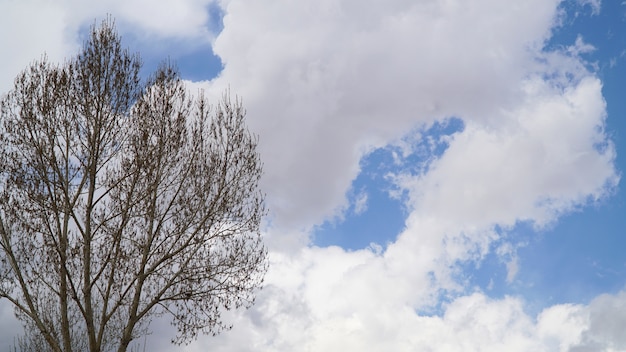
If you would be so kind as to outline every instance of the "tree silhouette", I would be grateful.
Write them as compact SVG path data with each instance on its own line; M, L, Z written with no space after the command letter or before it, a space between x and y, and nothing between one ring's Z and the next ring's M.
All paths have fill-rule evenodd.
M266 253L260 237L260 221L266 210L258 184L263 169L256 149L258 138L247 131L241 101L226 93L218 104L212 107L202 93L199 98L189 96L175 68L165 63L143 84L140 79L141 58L122 49L112 19L92 28L90 37L79 54L62 65L50 64L45 58L34 63L16 78L14 88L2 100L0 114L0 298L10 301L28 333L27 339L34 348L56 351L126 351L131 341L146 334L149 321L155 316L168 315L179 332L172 342L185 344L202 332L216 334L228 327L221 319L221 311L251 305L267 268Z

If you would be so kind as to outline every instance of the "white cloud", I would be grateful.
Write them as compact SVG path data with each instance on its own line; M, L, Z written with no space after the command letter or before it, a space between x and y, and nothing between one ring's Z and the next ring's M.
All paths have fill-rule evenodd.
M364 191L360 191L362 192L358 193L354 202L354 213L355 215L359 215L366 211L368 207L368 193Z
M582 333L587 327L589 323L588 315L586 313L585 307L578 305L565 304L550 307L541 312L538 316L537 321L537 328L539 333L545 340L550 351L568 351L582 340Z
M265 183L276 224L292 228L306 227L332 217L346 205L345 193L359 170L359 159L366 152L398 138L415 126L462 113L466 118L481 119L516 100L519 95L519 83L549 33L558 1L528 1L512 4L499 1L469 1L430 2L394 1L390 2L358 1L275 2L271 4L236 0L225 2L224 29L215 42L215 51L226 65L220 77L209 84L218 91L228 85L244 97L252 127L261 134L261 149L265 158L266 172Z
M576 39L574 44L569 47L568 48L568 52L575 56L582 54L590 53L596 50L596 48L592 45L585 42L581 35L578 35Z
M379 255L367 249L350 253L336 248L288 248L292 255L272 252L279 260L272 264L267 293L249 315L261 324L252 326L245 314L239 317L234 331L218 338L228 349L238 345L236 340L254 330L260 338L249 343L259 349L280 350L507 350L564 351L581 341L584 323L575 306L555 306L545 311L538 323L524 313L521 299L492 300L480 293L462 296L466 289L458 263L481 259L499 236L493 226L509 229L520 221L530 221L539 227L553 223L560 215L610 194L619 179L614 167L615 150L602 129L606 113L599 80L589 73L578 55L591 49L581 39L561 51L545 52L540 50L558 16L557 1L517 2L513 5L496 1L394 2L379 6L371 2L332 2L263 4L233 0L225 3L225 28L216 41L215 50L226 64L221 76L207 84L214 92L228 85L244 96L252 128L260 134L267 175L265 182L276 228L306 228L345 209L345 195L359 169L359 159L366 151L396 141L414 127L451 116L462 118L466 129L450 137L448 150L421 175L398 174L398 186L409 191L410 199L406 229ZM426 316L415 313L432 310L442 296L453 297L441 316ZM520 265L514 254L509 257L508 280L512 282Z
M188 351L202 351L208 348L215 351L351 351L355 350L380 351L448 351L452 352L481 351L529 351L546 352L623 351L626 347L623 333L626 304L626 292L622 291L614 295L602 295L588 305L560 304L546 308L535 317L528 315L524 309L524 301L519 297L490 298L480 292L459 296L443 306L441 314L429 316L417 314L411 306L398 301L386 300L380 305L369 305L364 309L346 306L332 314L327 314L331 308L324 308L327 313L318 316L310 304L309 298L315 297L319 289L306 284L307 278L303 276L301 281L292 279L291 285L275 284L271 278L268 288L262 292L262 301L245 314L237 314L231 317L235 323L234 330L215 337L201 339L189 347ZM311 275L315 276L317 264L311 262L312 257L305 254L302 259L288 260L291 265L311 267ZM363 286L353 286L348 297L363 298ZM147 343L150 350L170 350L152 339ZM376 292L381 298L393 296L392 286ZM317 257L321 260L331 258L338 253L336 249L326 257L323 248ZM328 287L336 287L337 276L329 281ZM327 307L335 307L335 299L331 299ZM326 265L338 264L333 260ZM303 295L293 295L300 291Z
M211 33L208 28L212 27L208 11L208 7L212 4L217 5L215 0L186 0L178 1L175 5L168 1L162 0L107 0L94 3L88 3L78 0L65 0L57 5L66 12L66 20L76 26L92 24L95 18L101 19L108 14L112 16L121 27L122 31L126 30L131 31L136 35L141 35L160 40L170 37L185 40L208 41L214 37L215 33Z
M191 0L179 1L174 5L171 1L163 0L135 0L131 1L125 0L112 0L106 10L116 11L112 15L129 24L137 26L145 31L149 34L166 37L191 38L198 40L206 40L214 37L215 34L210 32L207 27L209 19L207 8L215 0Z
M535 317L525 313L523 299L517 297L489 298L482 291L459 296L443 306L439 315L425 315L416 313L414 306L401 299L402 286L397 286L400 280L375 270L373 262L384 263L369 253L347 253L337 248L309 249L291 258L283 257L278 261L285 261L278 272L268 278L268 288L262 292L259 303L246 313L233 316L234 330L213 338L203 338L191 346L190 351L201 351L207 348L217 351L293 351L351 351L356 350L379 351L540 351L551 352L624 350L623 334L626 293L601 296L588 305L561 304L546 308ZM368 272L375 280L364 279Z
M193 41L208 45L215 37L216 33L212 33L208 28L213 26L207 10L209 5L217 6L216 0L181 0L173 4L169 1L125 0L111 0L92 2L76 0L49 1L43 0L31 0L19 1L3 0L1 4L0 19L0 47L3 54L3 66L0 70L0 95L10 89L15 76L34 60L39 59L45 53L51 62L62 62L74 54L80 46L83 38L79 38L79 30L88 26L110 14L116 21L121 32L131 34L145 42L146 47L158 47L162 45L163 39L174 38L179 41Z
M0 16L1 29L0 34L0 50L3 54L2 65L0 72L0 95L9 90L16 75L35 59L40 59L45 52L51 61L62 61L67 53L76 48L73 42L73 34L68 29L64 10L48 1L34 4L27 1L3 1Z
M578 351L622 351L626 350L626 337L623 332L626 327L626 292L622 291L616 295L603 294L594 299L589 305L586 310L588 315L588 323L582 334L581 343L570 350L571 352Z
M497 248L495 252L503 263L505 263L507 271L506 282L510 284L512 283L520 269L519 258L517 254L517 248L524 244L520 244L514 247L510 242L505 242ZM490 282L490 285L493 285L493 282Z
M2 299L0 299L0 350L4 350L8 351L12 350L16 342L16 338L22 331L22 326L20 322L14 317L14 312L13 307L9 303Z
M592 11L593 16L594 15L598 15L600 13L602 0L577 0L578 4L581 6L589 5Z
M464 131L453 136L448 149L440 159L431 164L429 173L415 177L408 176L400 181L409 189L417 212L454 222L484 226L494 223L511 226L518 221L532 220L541 225L554 220L559 214L591 199L601 198L617 184L618 178L613 166L615 151L604 133L605 103L602 97L600 81L594 78L587 78L563 91L537 78L525 83L526 98L523 104L513 110L502 111L497 122L489 124L468 121Z

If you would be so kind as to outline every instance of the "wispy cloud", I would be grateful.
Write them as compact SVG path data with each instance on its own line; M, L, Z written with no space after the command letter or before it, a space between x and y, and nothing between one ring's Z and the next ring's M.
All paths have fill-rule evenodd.
M602 0L577 0L580 5L582 6L589 5L592 11L593 16L594 15L598 15L601 11Z
M359 215L363 213L367 210L368 206L368 196L367 192L363 191L361 191L361 192L357 194L354 204L354 211L355 215Z

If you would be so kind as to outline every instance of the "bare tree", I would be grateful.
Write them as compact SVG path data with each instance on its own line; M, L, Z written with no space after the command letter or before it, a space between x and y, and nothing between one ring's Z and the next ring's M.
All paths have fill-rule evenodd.
M26 344L55 351L125 351L133 340L147 333L148 322L155 316L169 315L179 332L173 343L188 343L200 333L216 334L229 327L221 318L222 311L251 305L267 268L266 252L260 237L260 221L265 212L263 196L257 185L263 169L256 148L258 139L247 131L241 102L228 94L213 108L204 97L189 97L176 70L165 63L143 84L140 79L141 58L123 50L111 19L94 28L81 53L63 65L53 65L44 58L16 77L14 89L2 99L0 117L0 297L11 302L30 335Z

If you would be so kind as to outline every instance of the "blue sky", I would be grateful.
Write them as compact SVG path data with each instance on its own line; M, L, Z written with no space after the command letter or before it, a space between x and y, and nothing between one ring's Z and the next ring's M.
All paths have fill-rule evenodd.
M225 315L235 328L216 337L204 337L181 350L254 351L610 351L626 350L626 253L626 194L620 178L626 167L626 98L626 3L615 0L501 0L365 1L333 0L265 1L246 0L155 2L148 7L141 0L104 1L92 7L73 0L60 2L0 0L0 52L10 53L0 71L0 91L8 91L13 76L44 51L57 62L76 52L87 27L108 12L115 18L125 43L142 54L146 73L166 57L177 63L193 94L201 88L212 98L229 88L244 99L251 130L260 135L260 152L265 164L264 187L270 212L264 232L271 265L255 307ZM167 321L154 321L149 350L170 351ZM20 329L0 301L0 314L4 317L0 348Z
M383 246L394 240L404 226L404 221L407 215L407 210L403 201L406 197L394 184L389 178L389 173L408 169L413 174L423 173L427 169L429 161L441 155L446 150L446 141L441 138L463 130L463 122L459 119L451 118L413 132L421 138L413 142L418 152L399 162L397 156L403 152L399 146L388 146L375 149L364 155L360 162L360 172L356 179L352 181L351 187L347 195L351 200L352 206L339 217L328 220L313 230L312 244L319 246L336 245L346 249L354 250L364 248L373 243ZM367 200L361 208L355 203L366 194Z

